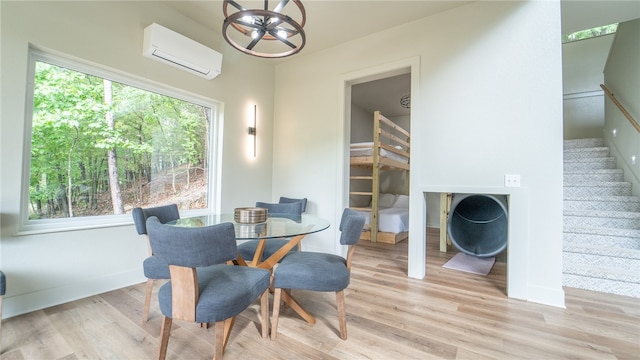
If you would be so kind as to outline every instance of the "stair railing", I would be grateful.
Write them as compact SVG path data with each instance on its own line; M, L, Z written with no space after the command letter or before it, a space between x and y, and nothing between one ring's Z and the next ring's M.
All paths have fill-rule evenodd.
M613 93L603 84L600 84L600 86L608 96L618 108L629 121L634 128L640 133L640 125L631 115L619 101L615 98Z

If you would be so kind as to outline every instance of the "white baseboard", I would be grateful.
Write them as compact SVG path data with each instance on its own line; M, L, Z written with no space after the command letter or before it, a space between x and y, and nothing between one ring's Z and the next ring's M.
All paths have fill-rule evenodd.
M121 288L144 282L147 280L139 269L129 271L104 277L86 280L61 287L46 289L34 292L12 296L5 296L3 299L3 309L2 317L7 318L28 313L61 304Z
M565 308L565 295L564 290L560 287L559 289L532 285L527 286L527 301L548 305L556 307Z

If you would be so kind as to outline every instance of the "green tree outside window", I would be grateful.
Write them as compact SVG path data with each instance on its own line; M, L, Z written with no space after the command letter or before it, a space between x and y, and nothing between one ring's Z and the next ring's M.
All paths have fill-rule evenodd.
M121 214L137 206L154 206L171 202L178 203L181 209L200 209L207 208L209 138L211 129L211 108L112 81L41 61L36 61L34 78L29 195L29 219L46 219Z

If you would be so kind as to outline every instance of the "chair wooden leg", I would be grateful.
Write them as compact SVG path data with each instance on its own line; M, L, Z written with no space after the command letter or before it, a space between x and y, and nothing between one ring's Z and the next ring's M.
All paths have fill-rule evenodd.
M2 340L1 342L2 336L1 332L2 316L2 301L3 297L1 295L0 298L0 354L2 354L2 348L1 350Z
M340 338L346 341L347 337L346 314L345 307L344 290L336 292L336 300L338 313L339 323Z
M285 290L281 293L282 301L286 304L308 323L312 325L316 322L315 318L309 313L291 296L290 292Z
M146 283L145 294L144 306L143 311L143 323L146 323L148 320L150 305L153 287L153 279L148 279Z
M224 339L224 346L223 351L225 350L229 340L231 331L233 326L235 322L236 317L232 317L225 320L225 324L224 333L225 334Z
M269 329L269 290L267 289L261 296L261 325L262 338L267 338Z
M222 360L225 346L225 325L229 319L223 321L219 321L215 323L215 347L214 360Z
M279 312L280 308L282 288L275 288L274 291L273 308L272 312L271 325L271 340L275 340L277 335L277 331Z
M165 316L162 323L161 332L160 345L158 359L163 360L167 357L166 356L170 334L172 322L171 318Z

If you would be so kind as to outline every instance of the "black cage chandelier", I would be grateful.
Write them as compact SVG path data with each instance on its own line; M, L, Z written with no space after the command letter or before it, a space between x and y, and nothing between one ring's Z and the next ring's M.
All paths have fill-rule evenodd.
M269 0L264 0L262 9L247 9L234 0L223 0L223 6L224 20L222 32L226 41L235 48L247 54L267 58L277 58L289 56L297 53L304 47L306 40L303 28L306 21L305 9L300 0L283 0L271 2L277 4L273 9L269 9ZM286 7L292 2L295 6ZM251 1L242 1L247 3Z

